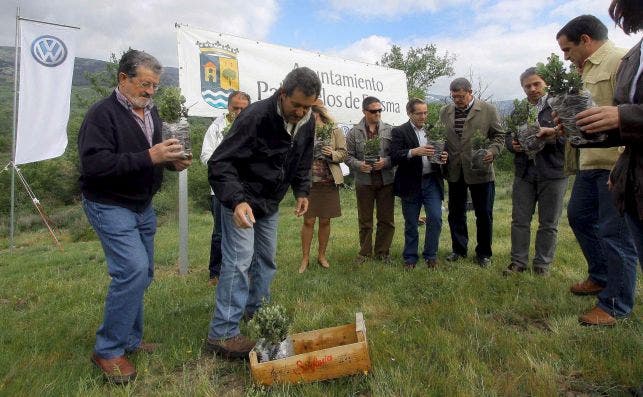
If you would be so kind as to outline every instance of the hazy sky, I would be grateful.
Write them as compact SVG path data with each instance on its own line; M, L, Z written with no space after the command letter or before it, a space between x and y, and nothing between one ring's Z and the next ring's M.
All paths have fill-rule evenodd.
M546 59L551 52L561 55L554 36L569 19L584 13L594 14L608 26L611 39L619 46L630 48L641 38L640 34L629 37L616 28L607 13L609 0L568 0L563 2L552 0L404 0L397 1L337 0L257 0L233 1L151 0L21 0L21 17L77 26L82 28L76 55L80 57L107 59L111 53L119 54L129 47L144 50L158 57L165 66L178 66L175 22L200 28L371 63L376 62L394 44L406 48L435 43L440 53L449 52L457 57L455 64L456 76L473 76L489 86L488 91L496 100L511 99L523 96L517 77L526 68ZM15 40L15 19L17 0L0 0L0 45L13 45ZM438 94L448 94L449 77L441 79L428 91Z

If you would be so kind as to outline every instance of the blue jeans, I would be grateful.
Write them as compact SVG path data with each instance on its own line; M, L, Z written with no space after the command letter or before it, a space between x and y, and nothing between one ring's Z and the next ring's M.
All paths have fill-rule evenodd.
M278 212L258 219L252 228L244 229L235 226L233 220L233 212L229 209L222 206L222 269L216 291L216 305L213 317L210 324L209 339L226 339L240 334L239 323L244 313L251 315L260 307L263 299L270 300L270 285L276 271L275 259L277 242Z
M216 195L211 195L211 210L214 222L213 230L211 238L211 243L209 267L209 278L219 277L221 270L222 255L221 246L222 233L221 218L221 205L219 201L216 197Z
M441 205L442 203L442 193L435 175L430 174L430 176L422 178L421 185L421 191L414 197L405 197L401 198L402 210L405 222L405 229L404 234L405 238L403 254L404 263L415 264L419 260L418 251L419 240L418 227L418 219L422 207L424 207L427 217L425 229L424 249L422 255L425 260L432 259L437 259L437 253L442 223Z
M639 260L639 264L643 271L643 221L639 219L638 213L625 212L625 218L631 234L634 239L636 248L638 255Z
M452 248L452 252L465 256L467 255L468 235L466 208L467 196L467 188L470 192L476 218L477 244L475 250L477 256L482 257L492 257L493 209L495 195L495 184L493 181L489 182L467 185L462 175L457 182L449 182L448 222L451 230Z
M154 267L154 237L156 230L156 217L151 204L140 213L121 207L93 202L83 198L83 207L90 223L96 232L102 244L111 280L105 302L104 319L96 334L95 354L103 358L111 358L121 356L127 351L134 351L142 341L143 327L143 300L144 292L153 279Z
M627 316L633 308L636 279L636 262L637 258L633 240L623 218L618 212L612 200L612 195L608 189L607 182L610 172L606 170L584 170L577 173L568 207L568 216L569 222L588 264L589 278L606 288L598 295L598 306L615 317Z

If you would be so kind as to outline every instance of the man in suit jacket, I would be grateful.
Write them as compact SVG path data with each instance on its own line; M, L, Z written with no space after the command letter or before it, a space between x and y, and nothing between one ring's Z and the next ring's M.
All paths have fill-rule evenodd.
M451 228L452 252L446 259L452 262L467 256L468 234L466 220L467 189L469 189L476 217L477 238L476 259L481 268L490 265L492 236L492 214L495 195L495 177L493 162L504 146L504 131L500 124L499 116L495 107L479 99L474 99L470 82L464 78L457 78L450 83L451 97L454 103L444 106L440 111L440 121L446 126L446 150L449 155L449 162L447 166L447 178L449 185L448 221ZM477 139L483 139L487 146L484 161L485 167L481 171L472 167L473 150L472 143Z
M441 209L444 196L444 184L440 165L431 163L428 156L434 156L435 148L427 142L424 126L427 119L427 104L420 99L411 99L406 106L409 122L393 129L390 150L391 160L394 166L398 166L394 181L394 194L400 197L402 204L402 210L405 221L405 239L403 255L405 269L409 270L414 268L418 260L418 218L423 205L427 216L424 247L422 254L426 265L430 268L435 268L437 264L437 254L439 238L442 224ZM446 161L448 154L442 151L442 161Z

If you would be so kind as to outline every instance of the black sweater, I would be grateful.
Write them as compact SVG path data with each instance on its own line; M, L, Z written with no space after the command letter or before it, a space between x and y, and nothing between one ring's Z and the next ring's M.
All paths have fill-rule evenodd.
M78 148L80 160L80 186L82 193L88 200L106 204L120 206L139 212L146 208L161 185L163 176L163 166L153 166L148 150L150 146L141 128L130 111L119 103L115 93L95 104L88 111L80 128L78 140ZM151 111L154 123L153 144L160 143L162 124L155 106Z
M313 117L299 129L294 138L285 130L283 118L277 113L277 104L279 90L274 95L266 99L252 104L238 115L229 132L208 161L208 171L209 181L217 197L224 206L233 210L240 202L247 202L251 207L255 216L260 217L275 213L289 186L292 186L295 197L307 197L310 190L310 170L312 163L312 153L315 121Z

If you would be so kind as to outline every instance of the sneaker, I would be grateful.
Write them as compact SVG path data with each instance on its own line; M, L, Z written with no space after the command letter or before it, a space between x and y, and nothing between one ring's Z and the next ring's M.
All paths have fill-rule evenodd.
M212 339L208 337L205 344L205 348L207 352L213 352L227 359L247 359L249 353L254 347L256 343L243 335L240 334L226 339Z
M524 272L526 269L514 263L510 263L510 265L506 268L508 269L503 270L503 276L510 276L510 275Z
M581 282L575 284L570 287L571 292L576 295L596 295L602 291L605 288L592 280L592 279L588 278Z

